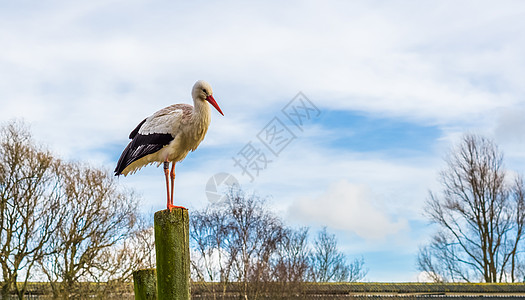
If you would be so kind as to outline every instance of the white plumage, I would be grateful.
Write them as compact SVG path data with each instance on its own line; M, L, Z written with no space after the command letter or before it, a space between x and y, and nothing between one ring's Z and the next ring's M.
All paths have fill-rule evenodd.
M115 175L125 175L132 174L147 165L157 162L159 166L163 163L166 178L168 209L173 208L173 184L175 176L175 163L184 159L189 152L195 150L204 138L211 120L209 103L215 107L219 112L223 114L213 97L213 93L210 85L203 81L198 81L193 85L192 94L194 106L186 104L175 104L162 109L142 121L130 134L131 141L122 153L115 170ZM171 194L170 192L168 176L169 172L169 162L172 162L171 177Z

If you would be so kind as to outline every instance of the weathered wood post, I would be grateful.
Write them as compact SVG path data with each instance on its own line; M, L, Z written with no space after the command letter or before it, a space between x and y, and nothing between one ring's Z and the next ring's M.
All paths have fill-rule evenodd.
M134 290L135 300L157 300L156 282L157 278L156 277L156 269L144 269L138 270L133 272Z
M190 268L189 245L189 225L188 210L181 208L174 208L171 210L164 210L156 212L154 216L154 222L157 270L157 298L160 300L190 300Z

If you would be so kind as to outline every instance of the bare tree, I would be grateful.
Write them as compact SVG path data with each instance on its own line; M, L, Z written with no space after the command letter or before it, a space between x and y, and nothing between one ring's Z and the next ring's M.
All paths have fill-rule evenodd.
M273 267L274 277L276 281L286 283L294 283L303 282L308 280L308 274L310 267L310 258L311 254L308 243L308 233L309 229L306 226L297 230L291 229L285 229L282 240L278 247L274 265Z
M293 299L304 291L304 282L308 280L310 268L310 246L308 243L308 233L309 229L306 227L297 229L289 228L284 228L282 240L279 244L275 252L272 264L272 279L276 284L273 285L271 293L274 297L281 299Z
M225 252L231 239L229 238L232 232L228 213L223 209L214 208L209 205L205 210L193 212L190 219L190 234L193 244L193 250L197 253L192 258L191 262L195 281L228 282L232 263L232 257L236 256Z
M128 238L122 240L111 247L104 248L99 255L97 266L97 277L96 281L102 281L107 283L101 286L97 291L99 295L105 295L112 294L114 297L118 291L127 292L122 287L127 283L131 283L133 279L132 275L134 271L142 269L155 268L154 230L152 225L147 222L141 217L139 221L130 233Z
M55 295L60 295L64 297L81 292L80 287L77 283L81 281L93 281L97 282L108 280L107 276L109 269L107 262L107 250L128 238L134 233L135 225L137 218L137 200L131 193L118 190L114 177L109 172L96 169L87 165L75 163L62 164L59 181L61 201L61 214L55 217L62 219L62 226L50 234L54 242L53 254L40 260L40 265L51 284Z
M152 266L152 235L146 225L137 226L137 201L132 192L119 190L111 173L85 165L61 161L33 141L27 127L22 122L12 122L0 127L0 254L2 298L7 298L14 291L22 300L29 279L46 277L51 283L55 295L67 297L70 292L79 291L79 281L100 281L122 282L129 281L133 267ZM111 285L104 284L105 289Z
M242 283L242 296L246 298L256 298L263 287L263 283L272 281L272 258L283 236L284 231L281 220L268 211L265 205L265 200L253 194L249 195L237 187L232 187L226 195L227 201L218 205L210 205L203 211L193 213L191 222L192 248L195 254L192 258L192 266L194 273L194 278L198 280L213 280L222 282L225 289L225 283L233 281Z
M192 213L190 220L190 235L192 242L192 275L195 281L218 281L222 283L223 297L226 290L226 283L233 282L240 284L241 290L240 298L255 299L263 295L277 295L283 299L301 292L301 283L312 278L319 281L357 281L363 279L366 274L363 259L357 259L348 265L346 256L338 250L335 236L327 234L326 229L321 232L313 250L308 241L308 228L293 229L285 227L281 219L269 210L265 200L253 194L248 194L236 186L228 191L225 202L220 204L210 204L206 209ZM214 295L218 292L213 290Z
M271 257L277 248L283 237L283 225L281 220L265 208L265 200L253 194L249 195L239 189L231 189L227 195L228 200L228 209L231 216L230 225L233 232L230 247L233 253L237 254L233 262L233 268L232 275L236 277L237 281L244 282L246 286L247 282L271 281L270 262Z
M361 280L365 277L368 271L364 267L364 258L356 259L348 265L346 256L338 250L336 235L328 233L326 227L319 232L314 244L314 249L311 258L311 267L310 276L313 281L318 282L340 282L351 281L353 282Z
M442 193L436 194L431 192L426 208L426 212L431 221L439 226L439 231L434 235L430 244L421 248L418 259L419 270L425 271L437 280L454 281L516 282L519 265L525 215L524 182L520 177L511 182L506 171L503 167L503 156L494 142L480 136L466 135L458 147L451 152L446 161L448 167L441 173Z
M133 266L131 271L148 268L155 268L156 264L156 258L154 234L154 228L151 224L142 220L137 229L127 241L129 240L128 247L126 245L121 249L128 254L126 254L132 258L127 259L133 263L128 264ZM130 274L125 278L130 278L131 274ZM131 250L124 251L126 248Z
M128 233L128 237L120 241L113 246L105 248L101 254L99 268L103 279L108 281L125 282L130 282L132 279L132 273L136 270L150 268L155 268L155 258L154 227L141 220L133 230Z
M225 296L227 286L230 281L230 275L234 257L236 257L235 252L230 252L226 249L231 249L230 244L232 232L230 224L230 218L225 206L221 206L209 205L205 210L192 212L190 216L190 236L192 243L192 250L194 251L191 256L192 277L194 281L201 282L220 282L220 286L210 285L210 292L215 296L220 295Z
M54 231L61 225L60 220L56 215L59 205L54 184L56 165L57 163L49 152L36 145L24 124L20 122L12 122L0 127L0 264L2 268L2 298L6 298L13 288L21 300L25 292L28 280L32 273L35 261L46 255L46 249L50 242L50 233Z

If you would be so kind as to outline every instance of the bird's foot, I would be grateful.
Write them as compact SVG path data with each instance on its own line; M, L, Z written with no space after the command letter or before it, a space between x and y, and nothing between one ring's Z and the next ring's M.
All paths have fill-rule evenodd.
M180 206L176 206L168 203L167 208L167 209L171 211L173 208L179 208L187 210L187 208Z

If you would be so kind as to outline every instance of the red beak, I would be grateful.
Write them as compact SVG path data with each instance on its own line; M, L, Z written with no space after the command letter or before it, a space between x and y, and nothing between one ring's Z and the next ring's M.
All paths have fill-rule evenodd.
M206 99L213 107L217 109L220 114L224 116L223 112L222 112L217 103L213 97L212 95L208 95Z

